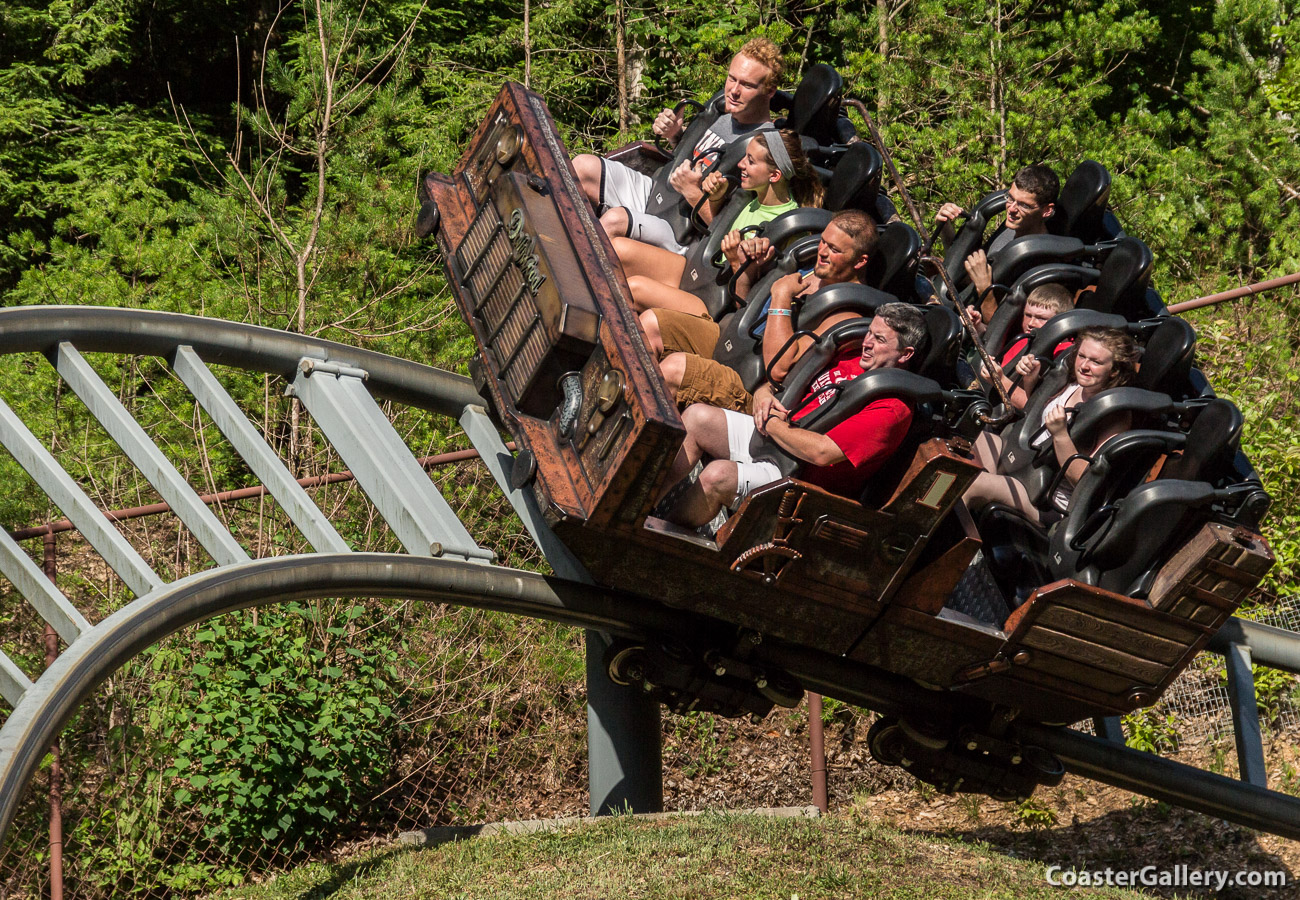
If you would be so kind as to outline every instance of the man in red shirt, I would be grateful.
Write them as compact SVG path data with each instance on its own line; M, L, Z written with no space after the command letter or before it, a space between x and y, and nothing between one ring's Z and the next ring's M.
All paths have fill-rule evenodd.
M723 506L733 506L749 492L783 477L772 460L750 457L750 440L755 431L769 437L787 453L804 463L797 477L837 494L855 495L903 442L911 422L911 410L895 397L877 400L823 434L790 425L837 394L824 388L876 369L905 367L925 335L924 317L914 305L893 302L879 307L860 348L841 353L813 383L794 415L764 385L755 394L753 416L700 404L692 405L682 414L687 436L670 472L668 485L676 484L706 455L713 458L669 512L669 520L692 528L711 521Z

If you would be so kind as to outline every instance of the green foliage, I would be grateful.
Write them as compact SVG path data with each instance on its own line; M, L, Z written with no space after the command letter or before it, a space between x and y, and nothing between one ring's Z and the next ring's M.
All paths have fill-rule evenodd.
M309 607L294 604L212 622L194 636L195 658L184 681L169 678L183 661L173 651L152 653L152 666L159 675L156 704L150 707L161 740L178 754L162 775L170 781L175 805L195 805L203 818L202 839L236 858L272 843L291 854L314 846L334 833L339 819L359 819L367 801L391 770L397 652L390 646L362 648L344 641L368 612L363 606L340 603ZM309 642L309 632L323 632L331 642L324 649Z
M1115 173L1111 200L1128 229L1154 248L1158 286L1170 302L1300 268L1300 64L1295 0L1245 0L1197 5L1129 0L892 0L870 4L686 6L582 0L533 4L526 42L520 2L324 3L323 52L312 4L273 9L256 3L16 0L0 9L0 292L4 305L79 303L171 310L295 329L462 371L473 347L451 306L434 251L412 240L413 184L424 169L450 169L503 79L525 80L549 102L572 149L606 148L648 133L655 112L687 95L702 100L719 88L726 59L751 35L765 34L785 47L792 89L808 64L829 61L871 108L924 214L948 198L969 204L1023 164L1046 160L1064 171L1089 156ZM458 684L457 704L426 717L414 737L395 728L393 635L356 629L349 604L235 615L204 628L196 641L153 650L150 715L99 732L92 716L68 729L67 756L94 771L102 740L156 763L142 782L105 778L99 812L71 823L72 835L103 890L126 893L153 883L184 891L238 880L240 856L272 844L291 854L331 840L357 823L368 795L393 776L395 742L445 736L429 763L450 766L471 752L495 761L518 735L544 740L550 711L580 710L581 648L571 631L479 613L438 620L399 660L415 682ZM1269 536L1279 561L1266 587L1289 588L1300 571L1300 433L1294 412L1300 296L1293 292L1242 309L1199 314L1199 363L1246 414L1245 446L1275 500ZM160 363L93 359L93 363L193 483L220 490L252 483L242 463L230 456ZM0 365L6 399L39 435L58 435L58 458L95 485L104 506L132 505L143 488L109 463L115 452L41 360L6 358ZM483 511L485 540L511 565L538 565L536 554L485 479L465 470L438 480L459 507ZM233 395L312 473L332 466L313 434L293 434L278 383L222 374ZM681 744L702 749L684 764L689 777L716 775L730 764L713 717L695 714L674 723ZM2 458L0 517L16 528L44 501L8 456ZM1156 752L1177 747L1177 731L1168 719L1145 710L1128 717L1129 745ZM417 453L459 447L455 430L406 411L396 423ZM28 622L0 613L4 650L34 673L43 657ZM514 694L500 668L517 652L529 653L545 696ZM1258 673L1261 711L1270 716L1293 690L1270 672ZM158 844L174 820L189 831L194 849L184 860L167 859ZM473 817L485 801L471 796L446 807L451 818ZM619 131L618 81L628 75L628 131ZM827 699L823 718L850 724L853 710ZM620 11L629 68L620 73L614 49ZM1018 815L1032 828L1052 813L1031 802ZM344 534L358 548L377 543L365 524ZM104 612L122 604L121 588L93 601ZM66 573L64 583L92 595L85 575ZM164 549L158 566L185 571Z
M1177 717L1172 713L1162 716L1150 708L1138 710L1123 717L1122 722L1127 735L1126 742L1127 746L1134 749L1155 754L1177 751L1179 744L1179 731Z
M719 774L729 766L729 749L719 742L719 731L714 715L708 713L692 712L678 716L674 729L674 736L680 744L699 748L696 754L689 758L680 769L686 778L708 777Z
M1031 829L1049 829L1057 823L1057 814L1046 802L1039 798L1032 796L1018 802L1015 806L1017 822L1023 827Z
M1275 723L1300 697L1300 682L1293 674L1266 666L1252 665L1252 671L1258 715L1264 723ZM1220 684L1226 687L1228 682L1226 667L1220 666L1215 671Z

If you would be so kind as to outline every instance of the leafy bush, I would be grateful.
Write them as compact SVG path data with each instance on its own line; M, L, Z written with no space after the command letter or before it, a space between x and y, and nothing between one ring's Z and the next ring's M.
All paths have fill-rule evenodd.
M243 856L270 844L289 854L310 849L337 833L339 820L353 818L393 768L394 690L398 653L389 643L362 648L359 641L341 642L367 610L361 605L329 604L313 607L290 605L216 619L195 635L190 677L174 681L166 720L161 722L160 739L177 754L162 775L173 780L172 801L178 806L195 806L203 818L202 839L226 855ZM154 665L159 671L172 667L180 650L155 652ZM325 648L308 637L313 629L326 634Z

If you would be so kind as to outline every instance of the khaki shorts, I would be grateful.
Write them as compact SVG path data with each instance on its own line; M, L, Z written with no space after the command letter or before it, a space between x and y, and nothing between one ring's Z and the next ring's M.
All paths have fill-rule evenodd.
M752 414L752 396L745 388L742 380L737 372L724 364L692 354L686 354L682 385L677 394L677 405L683 409L692 403L702 403L723 409Z
M659 308L654 310L659 326L659 330L666 354L674 352L683 352L695 355L705 359L711 358L720 334L720 327L708 315L700 316L672 309Z

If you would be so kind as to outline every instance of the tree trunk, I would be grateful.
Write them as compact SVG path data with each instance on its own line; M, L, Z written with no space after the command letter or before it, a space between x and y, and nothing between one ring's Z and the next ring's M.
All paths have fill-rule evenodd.
M878 117L882 117L888 106L888 101L883 74L888 58L889 49L888 34L888 27L889 13L888 0L876 0L878 24L878 53L880 57L882 76L877 84L876 93L876 104Z
M623 0L617 0L615 7L616 13L616 54L618 101L618 114L620 143L626 143L629 124L629 111L626 50L625 43L625 9Z

